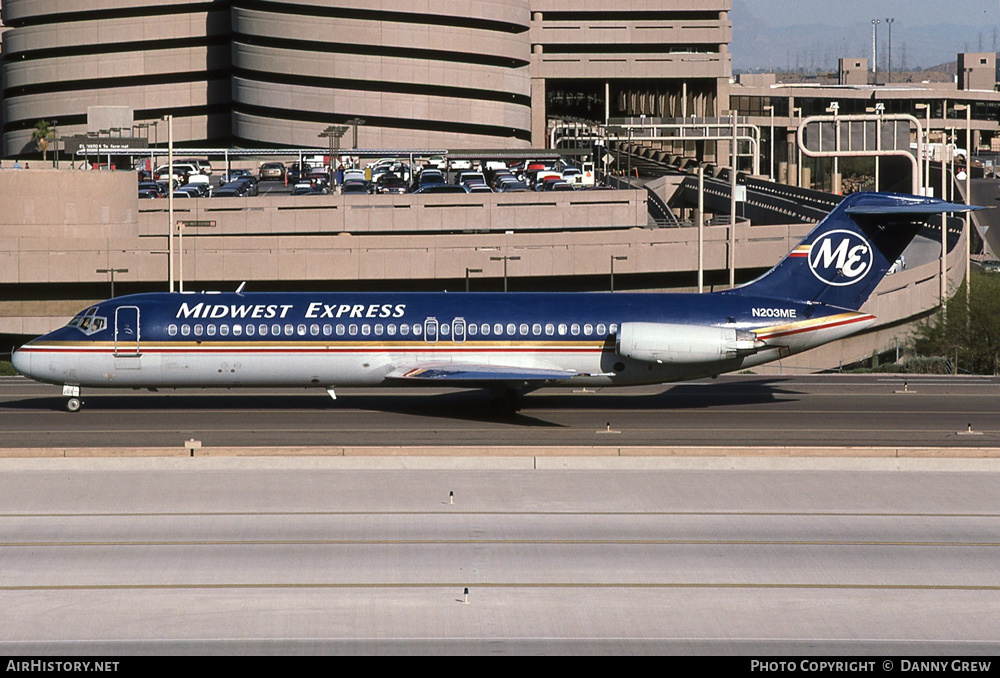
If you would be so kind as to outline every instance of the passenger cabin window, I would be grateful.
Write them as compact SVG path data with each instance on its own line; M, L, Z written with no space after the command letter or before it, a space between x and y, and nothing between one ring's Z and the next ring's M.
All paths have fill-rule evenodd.
M453 334L452 338L454 342L464 342L465 340L466 327L464 319L460 318L457 318L452 321Z
M178 326L175 324L170 324L167 329L169 337L170 336L176 336L178 332Z

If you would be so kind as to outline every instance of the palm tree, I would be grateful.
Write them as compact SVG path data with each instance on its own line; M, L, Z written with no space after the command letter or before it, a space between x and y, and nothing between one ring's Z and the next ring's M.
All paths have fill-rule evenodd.
M32 138L35 142L38 148L43 154L43 162L45 162L50 138L54 137L55 130L50 122L43 120L36 123L35 128L32 134Z

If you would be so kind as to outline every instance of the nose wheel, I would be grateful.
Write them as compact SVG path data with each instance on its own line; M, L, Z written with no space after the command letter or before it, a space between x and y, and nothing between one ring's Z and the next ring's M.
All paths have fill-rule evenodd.
M80 386L67 384L63 386L63 390L62 395L69 398L65 405L68 412L78 412L83 404L79 398L80 394Z

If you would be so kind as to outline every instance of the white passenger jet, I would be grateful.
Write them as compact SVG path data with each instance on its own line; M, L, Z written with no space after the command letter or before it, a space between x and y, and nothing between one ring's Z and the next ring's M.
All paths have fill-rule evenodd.
M861 193L847 196L794 250L765 275L742 287L711 293L305 293L232 293L147 293L114 298L85 309L61 328L25 344L12 355L14 368L33 379L63 386L69 412L81 409L81 388L318 387L334 398L336 387L427 385L490 389L501 412L517 411L522 394L544 386L614 386L675 382L742 370L825 344L871 327L876 317L858 310L930 216L977 209L936 199L895 194Z

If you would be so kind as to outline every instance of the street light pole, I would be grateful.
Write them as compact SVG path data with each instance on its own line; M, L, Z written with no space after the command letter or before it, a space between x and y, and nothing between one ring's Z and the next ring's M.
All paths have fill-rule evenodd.
M169 270L168 277L168 291L172 293L174 289L173 239L174 221L174 199L173 195L174 191L173 178L173 136L172 129L173 115L166 115L164 119L167 121L168 143L168 163L167 167L168 181L168 266Z
M507 261L518 261L522 258L519 256L505 256L494 257L490 257L490 261L503 261L504 267L503 277L504 283L504 290L505 294L508 290L507 273Z
M698 208L697 212L698 218L698 290L699 294L703 292L704 274L704 225L705 221L704 214L704 164L700 162L698 170Z
M614 261L624 261L629 258L626 256L621 256L611 255L610 260L611 265L610 284L610 291L613 292L615 291L614 284Z
M736 199L737 169L738 158L737 151L737 113L734 108L731 112L732 118L732 143L730 185L730 222L729 245L729 288L735 288L735 263Z
M471 268L465 267L465 291L468 292L470 291L470 273L481 273L484 271L481 269Z
M802 189L802 169L803 157L802 150L796 143L797 149L797 181L796 186ZM798 114L799 121L797 128L802 126L802 116L803 112L801 107L796 107L791 110L792 115Z
M840 148L839 117L839 102L832 102L826 110L828 112L832 112L834 117L834 129L836 146L836 150L839 154ZM838 195L841 193L839 167L839 159L838 155L834 155L833 160L833 173L831 179L831 192Z
M353 125L353 148L356 149L358 148L358 125L363 125L367 122L359 117L355 117L347 121L348 124Z
M101 269L96 269L97 273L110 273L111 294L111 298L115 298L114 283L114 279L115 273L126 273L130 270L126 268L105 268Z
M880 21L879 19L873 19L871 20L873 31L873 82L874 86L878 84L877 69L877 28Z
M894 22L894 18L885 18L885 20L888 26L888 63L887 65L888 69L888 73L887 84L891 84L892 73L891 52L891 35L892 23Z
M914 107L918 110L926 110L926 119L922 152L924 156L918 160L924 162L924 196L930 196L930 136L930 123L931 107L930 103L917 103Z
M965 290L966 318L967 328L970 321L970 305L971 283L970 279L971 271L971 221L970 212L965 212L963 216L966 245L965 260ZM956 104L955 109L959 111L964 110L966 114L966 133L965 200L965 205L971 205L971 112L972 104Z
M772 182L775 181L774 168L774 112L775 108L774 105L767 105L763 107L765 110L769 110L770 116L770 140L769 163L769 178Z

